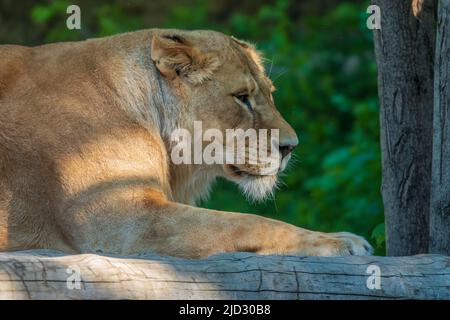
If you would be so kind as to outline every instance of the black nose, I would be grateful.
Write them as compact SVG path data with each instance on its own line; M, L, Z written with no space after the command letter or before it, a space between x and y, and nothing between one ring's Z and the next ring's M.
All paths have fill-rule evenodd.
M287 145L281 145L279 146L279 150L283 158L287 156L288 154L292 152L292 150L298 145L285 144Z

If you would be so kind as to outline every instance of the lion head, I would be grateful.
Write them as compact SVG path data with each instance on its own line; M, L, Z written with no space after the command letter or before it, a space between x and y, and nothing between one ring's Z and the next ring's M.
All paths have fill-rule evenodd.
M259 139L256 145L250 146L244 136L245 145L249 150L245 151L244 161L217 163L192 163L201 176L207 175L210 177L221 176L238 184L245 194L254 199L262 199L271 193L276 185L279 173L285 169L293 150L299 142L295 132L277 110L272 95L275 87L265 72L261 55L251 44L217 32L209 31L196 31L160 30L153 35L151 49L151 57L157 69L177 102L178 106L171 116L176 118L176 127L186 129L194 136L194 122L201 122L203 131L214 130L223 134L222 139L216 138L223 147L222 157L240 148L237 144L228 146L227 130L234 129L244 133L251 129L261 133L264 128L268 138L264 146ZM268 156L258 158L256 162L249 161L249 156L256 147L262 147L267 149ZM271 156L279 159L275 168L267 171L268 160ZM203 150L207 147L207 141L201 141ZM275 128L277 135L276 140L273 134ZM205 140L212 140L210 136ZM195 139L189 142L196 143Z

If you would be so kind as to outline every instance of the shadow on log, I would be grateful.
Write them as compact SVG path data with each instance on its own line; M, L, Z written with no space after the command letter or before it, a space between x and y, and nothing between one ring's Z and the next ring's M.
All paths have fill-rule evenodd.
M319 257L263 256L246 253L223 254L200 260L188 260L147 254L129 257L123 257L91 254L69 255L54 251L42 250L0 253L0 299L7 299L450 299L450 257L437 255L422 255L407 257L339 257L327 258ZM372 264L380 268L380 289L369 289L367 285L368 281L373 284L371 276L373 267L369 268Z

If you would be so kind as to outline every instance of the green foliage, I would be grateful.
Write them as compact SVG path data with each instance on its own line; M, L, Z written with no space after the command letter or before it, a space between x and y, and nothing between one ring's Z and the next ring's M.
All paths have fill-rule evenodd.
M386 239L385 234L385 226L383 222L376 227L374 229L372 233L372 239L374 239L377 247L380 247L384 245Z
M69 4L65 1L56 1L48 5L39 5L35 6L31 12L31 16L33 20L34 21L39 24L43 24L45 23L62 12L65 12L68 5Z
M100 36L107 36L115 34L134 30L138 30L142 25L142 20L138 17L133 17L127 16L124 12L122 8L116 5L109 4L105 4L98 7L96 13L98 28L97 34Z
M79 31L75 30L71 30L67 29L66 24L66 19L67 17L66 10L70 3L65 0L57 0L51 2L47 5L35 5L31 11L31 18L33 22L38 25L44 25L51 24L53 25L46 35L46 40L50 42L56 41L69 40L78 40L83 38Z
M140 16L129 15L122 5L112 2L100 3L89 10L85 10L81 6L81 16L82 26L81 30L69 30L66 26L66 20L68 16L66 9L71 3L65 0L54 0L46 5L36 5L31 12L31 18L34 23L38 25L48 24L50 27L44 39L48 42L75 40L81 40L88 37L101 36L106 36L129 31L137 30L143 27L143 23ZM87 20L89 24L84 23Z
M376 70L371 33L366 27L366 10L368 2L341 1L325 14L318 16L304 14L299 18L291 16L298 2L286 0L252 2L250 10L232 9L227 15L218 17L212 1L196 0L195 6L181 5L172 6L165 21L165 27L189 29L213 29L255 42L267 57L267 70L278 89L274 94L276 103L280 111L297 131L301 144L295 151L294 158L288 172L283 179L285 185L278 191L276 197L264 203L250 203L235 191L237 187L226 181L220 181L215 189L213 198L203 205L209 207L232 211L251 212L286 221L307 228L325 231L350 231L364 236L377 246L377 254L384 254L384 235L383 212L380 191L381 170L380 164L378 104L376 90ZM122 5L122 1L104 2L82 11L83 28L81 32L66 30L65 25L65 0L54 0L45 5L34 6L31 19L38 25L53 24L46 37L47 41L77 39L99 35L107 35L146 27L143 14L132 12Z

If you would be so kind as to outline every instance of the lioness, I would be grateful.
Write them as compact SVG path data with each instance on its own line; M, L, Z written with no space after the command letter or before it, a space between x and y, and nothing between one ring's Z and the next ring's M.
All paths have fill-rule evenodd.
M295 132L276 110L272 96L273 85L264 72L260 54L249 44L218 32L152 29L85 41L52 44L35 47L0 45L0 250L51 248L73 253L88 252L102 252L128 254L150 251L161 254L192 258L199 258L222 252L245 251L263 253L327 256L334 255L366 255L371 253L371 247L363 238L349 233L323 233L306 230L281 222L250 214L230 213L196 207L195 202L206 195L213 180L221 176L236 182L251 196L262 197L272 191L278 175L262 175L256 165L174 165L170 160L171 144L170 135L177 128L191 128L194 120L202 121L204 126L225 130L229 128L279 129L279 152L283 157L278 172L283 170L291 152L298 142Z

